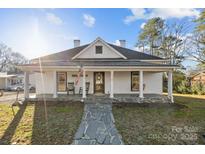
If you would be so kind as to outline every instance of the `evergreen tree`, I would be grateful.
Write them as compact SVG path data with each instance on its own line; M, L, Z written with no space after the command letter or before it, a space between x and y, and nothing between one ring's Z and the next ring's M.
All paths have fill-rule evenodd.
M160 19L162 18L157 17L155 18L149 19L145 25L140 33L139 38L139 40L138 44L143 44L143 47L148 46L149 46L150 54L153 55L158 55L158 54L155 50L158 46L159 41L161 38L164 25L164 20Z

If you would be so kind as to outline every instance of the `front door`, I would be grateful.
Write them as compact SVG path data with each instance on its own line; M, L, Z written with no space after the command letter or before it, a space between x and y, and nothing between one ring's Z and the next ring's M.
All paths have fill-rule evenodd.
M104 72L94 72L94 93L99 94L103 94L104 92Z
M66 90L67 84L66 86L67 82L67 72L57 72L57 91L60 92L65 92Z

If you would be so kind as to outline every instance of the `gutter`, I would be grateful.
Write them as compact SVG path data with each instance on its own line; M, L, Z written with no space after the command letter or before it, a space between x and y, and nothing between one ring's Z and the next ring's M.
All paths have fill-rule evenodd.
M128 69L143 68L169 68L173 69L180 68L179 66L83 66L83 68L85 68L86 70L86 68L90 69L91 68L95 69L99 68L103 68L108 69L106 68L121 69ZM42 69L79 69L82 67L80 66L41 66ZM19 66L17 67L23 70L26 69L40 69L40 66Z

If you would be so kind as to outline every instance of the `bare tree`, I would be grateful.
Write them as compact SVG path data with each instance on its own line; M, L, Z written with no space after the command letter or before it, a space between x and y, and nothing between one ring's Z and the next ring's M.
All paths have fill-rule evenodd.
M28 61L24 56L19 53L11 51L13 50L4 44L2 43L0 43L0 72L17 73L21 72L19 71L21 70L17 69L16 65L21 64L27 63Z
M166 24L165 28L164 28L161 44L158 49L159 50L160 50L161 57L167 58L170 59L170 63L173 64L180 64L182 60L183 61L186 49L186 44L189 32L190 24L186 22L180 22L182 23L177 22L179 23L170 24Z
M189 56L193 57L193 60L198 62L204 65L205 63L205 33L196 32L191 35L193 36L190 36L187 44L187 52Z
M197 61L204 69L205 67L205 10L204 8L201 12L199 17L195 21L197 25L196 24L195 30L192 35L193 36L189 37L187 53L189 54L189 56L193 57L193 60Z
M4 44L0 44L0 72L6 71L5 70L6 66L10 63L10 59L11 49L9 48Z

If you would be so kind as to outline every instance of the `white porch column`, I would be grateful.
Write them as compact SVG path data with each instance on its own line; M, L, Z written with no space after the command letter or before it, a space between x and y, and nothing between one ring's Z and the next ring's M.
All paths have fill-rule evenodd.
M29 72L25 72L24 75L24 96L25 100L27 98L29 98Z
M114 76L113 78L114 74L114 71L110 71L110 76L111 74L110 78L111 76L111 81L110 85L111 83L110 88L110 98L113 98L114 97L113 90L114 82L113 84L114 81L113 80Z
M53 80L54 84L53 82L53 89L54 87L53 92L53 98L57 98L57 76L56 71L53 71Z
M7 89L8 85L8 78L5 78L5 89Z
M83 93L82 91L83 96L81 97L86 98L86 78L85 80L86 76L86 73L84 69L83 72Z
M139 88L139 96L140 98L144 98L143 93L143 71L141 70L138 72L140 73L139 76L140 74L139 81L140 79Z
M173 96L172 92L173 94L172 89L172 71L169 71L168 74L168 98L172 99L171 100L172 103L173 101Z

